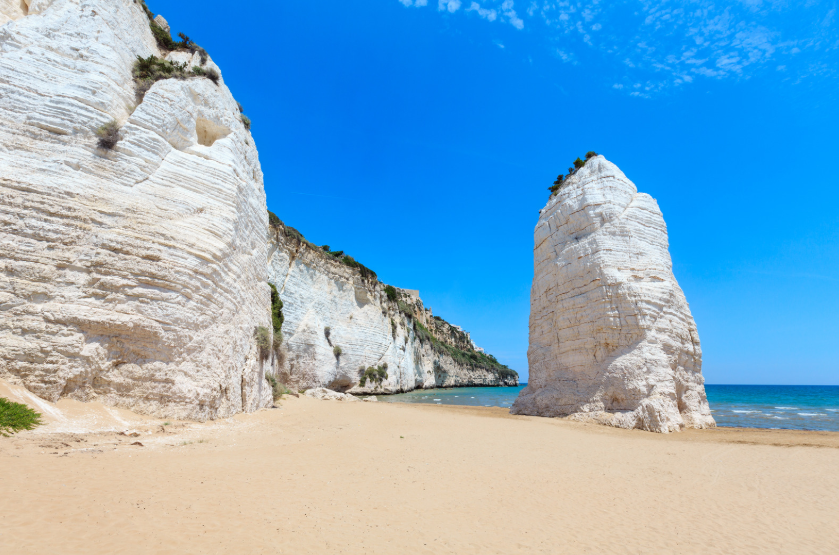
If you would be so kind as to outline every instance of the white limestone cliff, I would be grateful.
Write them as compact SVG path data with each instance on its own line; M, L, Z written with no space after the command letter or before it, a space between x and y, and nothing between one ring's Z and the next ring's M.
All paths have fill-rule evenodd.
M424 307L417 292L397 289L398 301L388 300L384 285L373 276L364 277L358 269L349 266L306 241L293 230L279 223L272 231L269 259L269 281L275 285L283 302L284 323L282 328L285 357L281 379L298 387L323 387L349 393L396 393L421 388L474 386L517 385L518 375L493 361L475 347L468 333L436 317ZM360 383L366 368L385 366L387 377L380 383ZM342 353L336 356L336 346Z
M615 165L598 155L570 177L542 211L535 230L534 275L531 296L529 363L529 382L512 407L513 414L563 416L620 427L666 432L714 426L704 388L699 337L688 304L673 274L665 222L655 200L637 189Z
M166 54L158 49L142 6L133 0L0 0L0 199L0 376L52 401L64 397L101 402L154 415L205 420L270 406L272 397L254 340L255 326L270 326L265 197L256 147L241 121L237 104L222 80L217 85L205 78L157 81L136 106L132 67L137 57L155 55L199 66L198 56L185 51ZM95 130L113 119L120 125L122 139L112 151L98 150ZM218 69L210 59L204 67Z

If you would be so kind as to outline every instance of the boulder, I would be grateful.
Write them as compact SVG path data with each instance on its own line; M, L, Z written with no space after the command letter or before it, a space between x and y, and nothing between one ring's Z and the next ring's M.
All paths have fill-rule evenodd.
M324 388L313 388L315 389L310 389L305 392L305 396L321 400L332 400L350 402L360 402L360 399L352 395L338 392Z

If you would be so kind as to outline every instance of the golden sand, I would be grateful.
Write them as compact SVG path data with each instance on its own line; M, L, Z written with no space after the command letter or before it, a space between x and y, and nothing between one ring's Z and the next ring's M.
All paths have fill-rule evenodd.
M221 553L229 554L380 553L384 554L737 553L839 553L839 434L721 429L664 435L614 429L559 420L510 416L504 409L319 401L302 397L282 400L281 408L204 424L159 421L91 404L60 401L56 407L70 418L49 417L49 426L0 440L0 552L12 554ZM72 424L96 412L96 433L77 433Z

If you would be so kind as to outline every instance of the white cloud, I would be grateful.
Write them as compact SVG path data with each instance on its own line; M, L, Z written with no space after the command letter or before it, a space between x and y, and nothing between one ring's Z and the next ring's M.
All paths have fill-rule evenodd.
M457 11L461 6L461 0L438 0L438 11L448 11L449 13L453 13Z
M784 0L739 0L724 2L713 0L624 0L620 2L601 0L530 0L520 2L521 15L515 10L515 0L438 0L438 10L454 13L462 7L488 21L503 21L520 30L528 25L531 33L546 32L545 38L558 58L574 65L586 56L586 63L596 62L600 72L613 70L627 86L624 92L636 92L640 96L651 96L673 87L696 83L698 79L745 79L761 72L777 75L776 68L783 65L784 78L790 82L807 77L839 75L832 67L839 67L839 25L835 0L807 0L803 3ZM426 5L429 0L398 0L406 6ZM635 82L646 84L638 88L628 85Z
M427 5L428 0L399 0L404 6L409 7L413 6L416 7L422 7Z
M478 3L473 1L470 6L466 11L473 11L477 12L479 16L490 21L495 21L497 17L497 12L493 9L486 9L481 7Z
M524 25L523 20L518 17L515 10L513 8L514 4L514 0L504 0L501 7L502 11L504 15L512 25L518 29L523 29Z

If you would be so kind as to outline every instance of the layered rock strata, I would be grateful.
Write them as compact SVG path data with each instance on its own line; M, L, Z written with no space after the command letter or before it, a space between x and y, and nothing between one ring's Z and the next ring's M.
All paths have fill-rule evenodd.
M153 38L146 13L135 0L0 0L0 127L0 375L51 401L63 397L102 402L150 414L203 420L255 410L273 402L253 335L257 325L270 327L265 198L256 147L242 123L237 104L221 78L217 85L207 78L169 79L156 82L137 106L132 70L136 57L154 55L193 65L203 65L194 52L162 52ZM119 126L121 139L113 150L97 149L96 129L113 120ZM203 68L218 69L210 59Z
M529 363L529 382L512 407L513 414L564 416L621 427L666 432L714 426L704 388L699 337L687 301L672 272L666 225L655 199L637 189L615 165L598 155L572 176L542 210L535 230L534 275L531 296Z
M404 392L418 388L513 385L518 383L518 374L496 362L473 343L468 333L433 315L431 309L424 307L417 292L394 288L395 297L389 300L385 287L373 274L345 264L342 260L309 243L294 230L278 223L272 230L269 258L269 279L277 288L283 303L284 322L282 328L285 354L281 379L298 387L322 387L355 394ZM363 378L368 368L382 371L380 382Z

